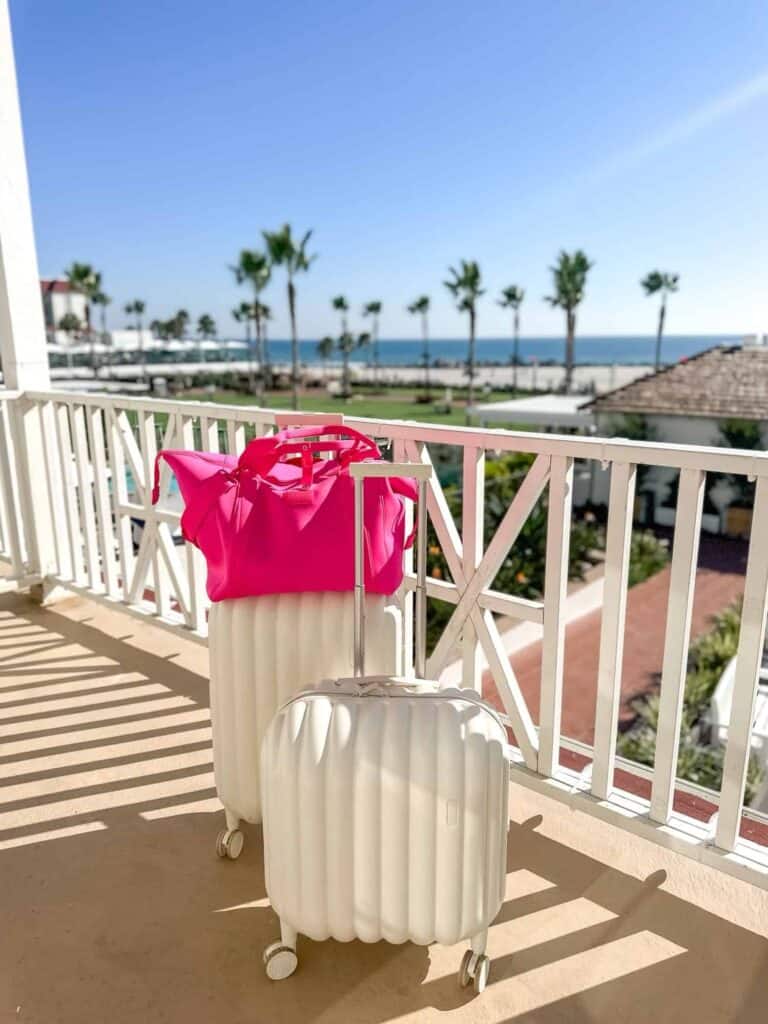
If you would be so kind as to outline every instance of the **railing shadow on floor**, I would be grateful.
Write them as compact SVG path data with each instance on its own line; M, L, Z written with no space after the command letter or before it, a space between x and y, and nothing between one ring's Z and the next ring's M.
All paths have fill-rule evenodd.
M400 1018L417 1022L449 1010L461 1021L731 1021L763 1023L767 988L768 942L665 891L663 871L637 880L540 834L541 815L510 829L507 898L490 936L491 984L478 1003L456 985L460 948L300 942L300 969L291 980L276 986L264 979L260 951L278 935L277 921L265 897L260 829L248 827L244 854L236 864L216 861L212 846L218 822L211 776L206 680L166 657L133 647L130 635L111 638L92 626L7 595L0 599L0 778L0 861L3 877L0 989L4 1005L21 1008L19 1018L58 1021L159 1019L190 1022L214 1020L378 1024ZM61 691L41 693L71 681L71 699L89 698L91 702L67 707ZM134 693L145 686L162 687L149 695Z

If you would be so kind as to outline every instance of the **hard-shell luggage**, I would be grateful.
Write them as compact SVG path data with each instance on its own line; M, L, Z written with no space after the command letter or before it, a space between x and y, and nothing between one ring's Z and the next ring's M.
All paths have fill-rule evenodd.
M295 693L330 676L351 674L352 666L354 595L333 592L261 596L220 601L212 604L209 615L210 688L215 784L226 814L226 828L219 833L216 843L217 855L235 860L242 850L243 834L238 827L240 820L257 823L261 820L260 755L261 740L276 710ZM367 595L366 614L372 625L369 653L377 672L399 672L402 648L400 610L384 596Z
M261 757L266 889L281 924L281 939L264 953L267 975L277 981L296 970L296 934L323 939L453 944L470 939L459 973L460 983L482 991L488 978L487 931L502 905L506 870L508 767L506 731L496 712L469 689L441 690L437 683L425 681L426 590L425 499L427 467L393 466L388 471L419 477L416 642L416 679L364 675L365 617L363 586L362 477L387 472L387 466L355 466L356 587L355 677L325 682L292 698L278 712L264 736Z

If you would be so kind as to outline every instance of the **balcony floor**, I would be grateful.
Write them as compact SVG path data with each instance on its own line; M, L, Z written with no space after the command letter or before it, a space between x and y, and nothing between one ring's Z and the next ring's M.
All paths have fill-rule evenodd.
M492 977L487 993L473 1001L456 986L460 949L300 942L300 969L290 981L273 985L264 977L259 954L278 934L263 888L259 829L247 828L246 848L238 863L217 861L212 847L221 819L212 785L205 651L187 640L89 602L73 598L44 611L21 594L0 594L0 870L2 874L0 949L0 1022L206 1022L379 1024L383 1022L644 1022L764 1022L768 1016L768 900L766 893L513 785L507 901L491 932Z

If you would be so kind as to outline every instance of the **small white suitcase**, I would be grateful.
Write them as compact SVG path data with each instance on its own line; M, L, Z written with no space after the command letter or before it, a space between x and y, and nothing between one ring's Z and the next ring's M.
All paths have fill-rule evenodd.
M217 836L216 849L219 856L236 859L243 847L243 833L237 828L241 819L255 824L261 820L259 757L262 738L276 710L293 694L330 676L347 675L352 671L354 601L352 593L316 593L273 595L218 601L211 606L209 620L210 688L215 783L225 810L227 827ZM399 672L402 646L400 610L381 595L367 595L366 614L375 625L369 650L377 672Z
M291 699L276 715L263 740L261 769L267 894L281 922L281 942L272 944L263 954L268 976L277 981L295 971L297 932L318 940L327 939L451 944L470 939L459 973L460 983L482 991L488 978L487 930L502 905L506 870L508 768L506 731L498 715L471 690L442 690L432 681L363 676L364 610L362 589L361 492L363 476L387 471L420 478L418 545L416 675L424 675L426 590L425 511L426 466L351 467L356 479L356 610L355 677L326 682Z

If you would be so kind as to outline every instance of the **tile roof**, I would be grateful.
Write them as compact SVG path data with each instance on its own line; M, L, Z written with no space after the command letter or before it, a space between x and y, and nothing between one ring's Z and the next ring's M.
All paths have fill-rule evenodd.
M761 420L768 420L768 347L732 347L718 346L598 397L584 406L598 413L621 412Z
M40 282L42 293L48 293L52 292L61 293L67 293L71 290L68 281L56 279L41 279Z

